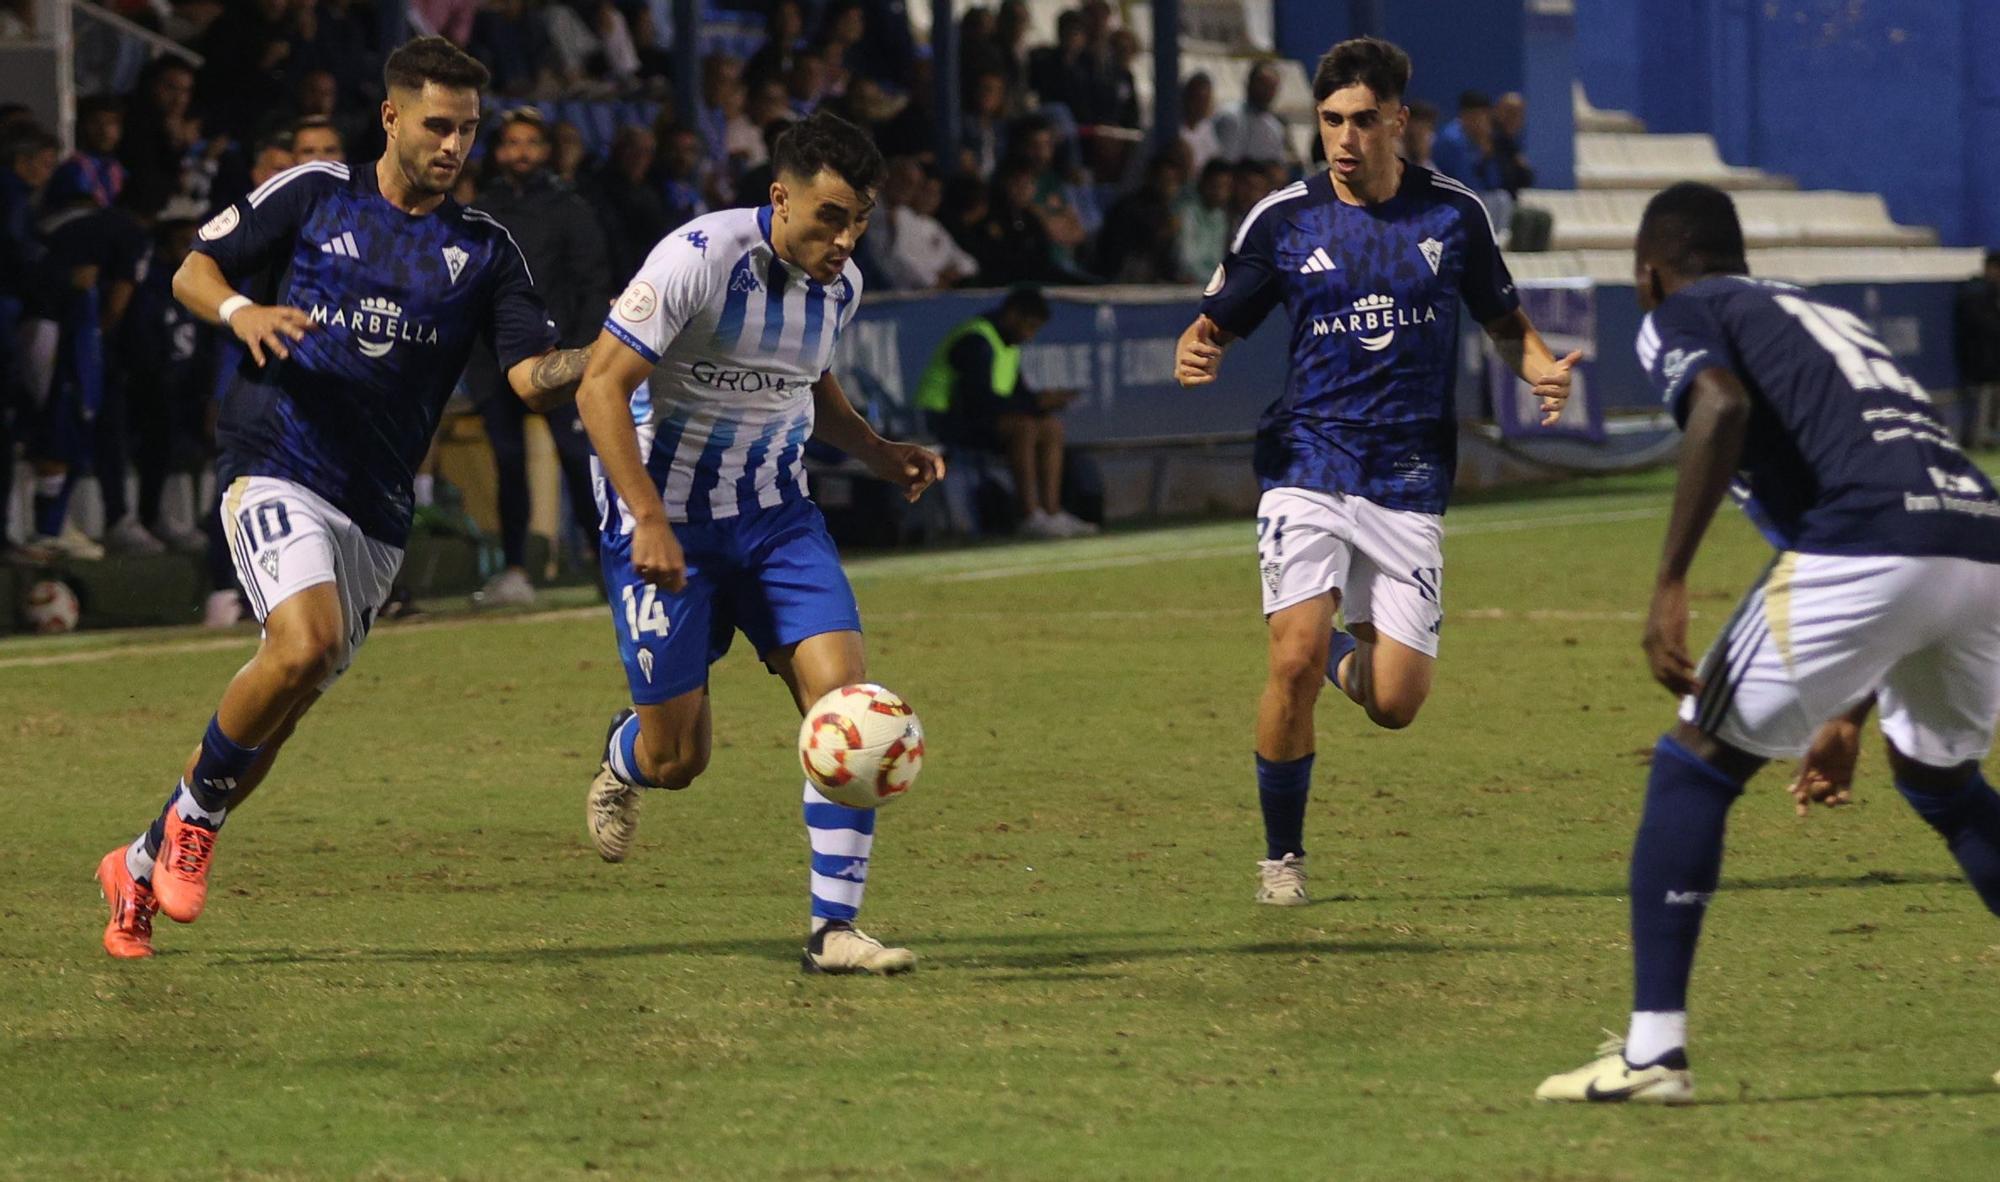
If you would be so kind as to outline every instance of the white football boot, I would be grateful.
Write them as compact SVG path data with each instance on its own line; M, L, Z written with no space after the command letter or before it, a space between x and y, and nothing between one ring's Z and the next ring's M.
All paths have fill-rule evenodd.
M1301 906L1310 902L1306 889L1306 872L1304 868L1304 855L1287 854L1280 860L1258 860L1260 884L1256 897L1258 903L1277 906Z
M1613 1103L1633 1102L1678 1105L1691 1103L1694 1098L1693 1080L1684 1051L1673 1051L1654 1064L1635 1068L1624 1059L1624 1039L1614 1036L1598 1046L1598 1058L1574 1070L1549 1077L1536 1089L1535 1098L1542 1101Z
M810 938L803 952L801 966L806 973L847 974L894 975L914 970L917 958L909 949L885 947L880 941L861 932L844 922L828 923Z

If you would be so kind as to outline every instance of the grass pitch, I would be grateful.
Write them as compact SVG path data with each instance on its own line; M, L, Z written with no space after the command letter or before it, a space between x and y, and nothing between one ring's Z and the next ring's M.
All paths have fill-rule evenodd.
M1324 699L1309 838L1315 905L1283 910L1251 904L1261 834L1250 772L1250 725L1264 654L1248 523L855 563L874 671L923 713L932 754L918 788L883 817L864 923L924 958L915 976L892 980L803 978L795 967L806 907L792 711L781 688L741 647L716 669L716 758L694 791L649 795L634 859L602 865L582 835L582 795L622 684L603 608L382 628L221 842L209 914L189 929L159 919L154 961L121 965L102 956L94 861L148 820L253 637L177 632L0 643L0 773L10 825L0 884L0 1173L16 1178L1339 1178L1343 1179L1964 1178L2000 1177L2000 1044L1991 1039L2000 932L1869 752L1854 809L1794 820L1775 768L1742 801L1693 991L1698 1108L1676 1111L1539 1107L1528 1097L1543 1075L1579 1064L1629 1007L1623 876L1650 747L1672 705L1647 679L1636 643L1668 496L1658 475L1459 507L1448 518L1447 627L1437 692L1414 729L1386 734L1342 701ZM1747 527L1726 513L1697 569L1697 640L1713 635L1765 554Z

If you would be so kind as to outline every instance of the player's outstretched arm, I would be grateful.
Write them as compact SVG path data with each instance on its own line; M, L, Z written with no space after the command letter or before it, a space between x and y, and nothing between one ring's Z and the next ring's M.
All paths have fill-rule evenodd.
M936 452L916 444L886 441L855 411L838 382L829 371L814 383L815 421L814 437L860 460L876 476L902 488L907 501L915 502L929 486L945 478L945 462Z
M531 410L541 413L551 410L570 400L586 371L593 346L570 349L555 349L522 361L510 368L507 375L511 388Z
M1510 369L1533 387L1533 393L1539 400L1543 426L1554 425L1571 393L1572 368L1582 357L1581 349L1557 360L1523 310L1518 309L1482 326Z
M267 364L267 357L289 358L288 342L300 341L314 325L307 313L295 307L258 305L236 291L214 258L199 251L190 251L177 270L172 285L174 295L189 311L208 323L223 325L244 343L258 367Z
M655 363L632 349L607 329L589 349L590 357L575 395L578 412L609 481L634 521L631 550L633 567L642 578L673 593L685 588L685 559L668 522L663 501L642 460L630 405L631 395L654 371Z
M1643 643L1655 679L1678 696L1699 691L1686 641L1688 608L1686 578L1702 538L1738 468L1751 410L1750 397L1738 379L1728 370L1712 366L1695 375L1686 394L1687 411L1674 500Z
M1223 350L1237 338L1205 315L1198 315L1177 342L1175 362L1175 379L1184 388L1210 383L1218 376Z

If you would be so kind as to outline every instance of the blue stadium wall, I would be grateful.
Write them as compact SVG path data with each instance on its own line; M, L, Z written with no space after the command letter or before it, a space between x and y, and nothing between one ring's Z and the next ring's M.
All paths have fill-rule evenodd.
M1579 74L1597 106L1631 110L1657 132L1711 132L1726 160L1795 176L1804 187L1882 192L1898 222L1936 226L1947 245L2000 246L2000 0L1583 0L1577 5L1575 58Z

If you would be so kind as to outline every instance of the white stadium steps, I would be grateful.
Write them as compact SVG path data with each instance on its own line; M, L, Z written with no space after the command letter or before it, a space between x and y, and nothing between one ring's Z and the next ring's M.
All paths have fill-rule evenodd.
M1934 246L1938 240L1934 229L1897 225L1890 216L1879 193L1768 191L1750 190L1733 194L1749 247L1793 246L1908 247ZM1555 218L1551 250L1627 249L1654 187L1618 190L1524 190L1520 196L1521 204L1546 210Z
M1827 283L1959 282L1979 272L1984 252L1978 248L1890 247L1780 247L1750 250L1749 264L1752 274L1809 285ZM1601 284L1628 285L1633 281L1630 241L1619 249L1562 250L1534 253L1509 253L1505 259L1516 280L1547 280L1585 278Z
M1797 185L1791 178L1754 169L1730 166L1721 159L1713 137L1703 134L1656 134L1579 130L1575 138L1575 180L1579 189L1656 189L1680 180L1697 180L1730 190L1794 189Z
M1572 111L1575 129L1580 132L1613 132L1632 133L1645 132L1644 122L1628 112L1596 108L1591 103L1582 83L1579 79L1572 84Z

